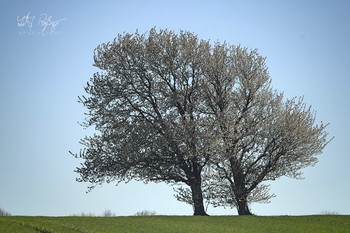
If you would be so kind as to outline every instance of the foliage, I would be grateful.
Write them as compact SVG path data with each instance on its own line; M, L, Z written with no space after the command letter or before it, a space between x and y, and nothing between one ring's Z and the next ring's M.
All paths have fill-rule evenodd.
M22 232L26 233L45 232L53 232L68 233L81 232L85 233L92 232L100 232L111 233L115 232L132 233L153 233L162 232L174 233L187 232L210 233L215 232L226 233L278 233L282 232L287 233L301 233L305 232L312 233L326 233L333 232L342 233L349 232L349 228L350 216L329 215L331 216L319 215L321 216L282 216L268 217L246 216L227 216L205 217L175 216L128 217L103 218L103 217L21 217L0 217L0 232Z

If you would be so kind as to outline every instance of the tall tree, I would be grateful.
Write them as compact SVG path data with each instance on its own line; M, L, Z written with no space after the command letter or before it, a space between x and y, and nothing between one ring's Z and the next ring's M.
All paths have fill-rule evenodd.
M206 115L202 113L202 91L200 87L202 81L201 66L206 54L210 49L209 43L205 41L199 41L195 35L187 32L182 32L178 35L173 32L152 29L148 34L128 34L120 35L113 42L101 45L96 48L94 58L96 66L105 72L95 73L85 89L89 96L80 96L80 101L88 110L85 126L89 127L94 126L99 133L81 140L86 148L74 156L85 159L83 165L76 170L82 177L77 180L97 184L105 182L139 179L145 181L164 181L170 183L183 183L190 186L194 209L194 215L206 215L203 204L202 189L202 170L208 163L213 152L210 145L210 126Z

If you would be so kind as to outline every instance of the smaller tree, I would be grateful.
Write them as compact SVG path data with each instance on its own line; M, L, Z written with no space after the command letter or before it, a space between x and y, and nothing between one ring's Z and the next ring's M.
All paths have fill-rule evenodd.
M138 212L134 215L137 216L152 216L157 215L156 211L153 211L143 210Z
M215 206L229 205L237 208L240 215L250 215L249 202L267 202L273 196L268 193L269 187L261 182L277 179L282 176L286 176L294 178L299 178L301 174L300 170L317 162L316 156L320 154L329 141L325 129L328 125L315 123L315 113L303 102L303 98L284 99L283 95L271 89L270 85L271 81L265 63L265 59L258 54L256 50L250 51L240 49L235 51L234 61L236 72L235 80L227 81L227 76L213 75L211 80L207 84L206 98L207 104L215 119L219 133L220 142L218 143L217 156L213 157L211 166L206 167L208 174L204 183L213 187L207 195Z
M0 209L0 216L11 216L11 214L3 209L1 207Z
M114 214L111 210L107 209L103 212L102 216L105 217L115 217L115 212Z

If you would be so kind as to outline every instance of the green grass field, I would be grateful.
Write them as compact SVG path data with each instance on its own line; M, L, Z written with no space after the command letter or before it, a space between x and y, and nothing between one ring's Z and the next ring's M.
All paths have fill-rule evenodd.
M127 233L132 232L167 233L178 232L219 233L229 232L234 233L332 233L350 233L350 216L334 215L317 215L313 216L278 216L274 217L254 216L223 216L201 217L179 216L160 216L138 217L112 217L108 218L104 217L30 217L14 216L0 217L0 233L14 233L18 232L31 233L50 233L54 232L65 233L75 232L86 233L98 232L102 233L115 232Z

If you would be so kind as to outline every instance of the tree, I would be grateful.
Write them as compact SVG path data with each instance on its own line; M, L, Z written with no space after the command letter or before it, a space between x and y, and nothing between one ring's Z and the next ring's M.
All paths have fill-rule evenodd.
M209 42L201 41L193 34L186 32L182 32L178 35L172 32L161 30L159 33L153 28L147 36L136 33L120 35L113 42L101 45L96 48L94 56L95 66L105 72L95 73L85 88L88 96L79 97L80 101L88 110L85 127L94 127L99 133L89 137L85 137L81 142L85 147L76 157L83 158L84 162L81 167L76 170L81 176L78 180L95 184L114 181L127 181L131 179L139 179L145 181L163 181L169 183L183 183L190 186L194 209L194 215L206 215L203 204L202 189L202 170L208 163L213 152L210 145L210 125L206 116L202 111L202 99L203 94L200 88L202 80L201 67L206 55L210 49Z
M282 94L272 90L270 86L271 80L263 57L259 56L256 50L237 49L232 51L233 59L229 62L234 64L236 72L235 78L218 75L207 75L208 81L206 87L205 96L206 104L209 108L219 131L220 142L216 157L212 160L205 179L207 186L212 187L207 195L214 205L229 205L237 208L240 215L250 215L249 202L267 202L273 196L268 193L268 186L261 183L268 180L274 180L282 176L288 176L297 179L301 174L300 170L317 162L316 155L320 154L329 141L327 140L326 125L322 123L319 125L315 124L315 113L303 102L303 98L284 99ZM220 54L225 54L223 49ZM217 65L214 70L219 70Z
M0 216L11 216L11 214L10 213L6 211L1 208L0 209Z
M102 213L102 217L115 217L115 212L114 214L111 210L107 209Z
M84 89L88 95L79 97L80 101L88 110L84 127L94 127L99 132L92 136L86 137L81 141L85 148L78 154L72 155L85 160L76 171L80 174L79 182L90 182L94 185L116 181L128 181L132 179L186 185L178 188L177 199L194 206L194 215L206 215L203 198L215 205L229 205L237 208L239 214L250 214L249 202L267 202L273 195L268 194L268 186L262 182L283 176L298 177L302 168L315 164L317 160L315 156L319 154L328 142L324 124L316 125L314 113L304 104L302 99L286 99L279 93L270 87L271 80L263 57L254 50L201 40L191 33L182 31L178 35L171 31L163 30L158 31L153 28L146 34L120 34L114 41L98 46L94 54L95 66L104 71L95 73Z

